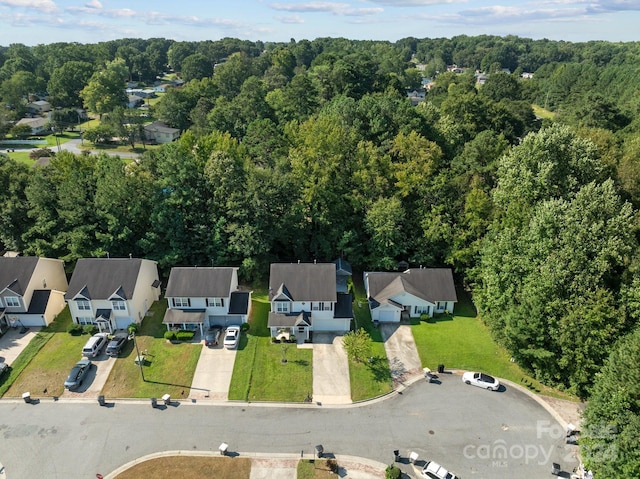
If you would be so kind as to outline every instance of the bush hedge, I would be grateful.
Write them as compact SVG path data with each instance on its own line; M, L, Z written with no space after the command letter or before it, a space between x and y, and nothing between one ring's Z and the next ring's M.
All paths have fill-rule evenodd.
M67 332L74 336L78 335L82 335L83 329L82 325L71 322L67 328Z

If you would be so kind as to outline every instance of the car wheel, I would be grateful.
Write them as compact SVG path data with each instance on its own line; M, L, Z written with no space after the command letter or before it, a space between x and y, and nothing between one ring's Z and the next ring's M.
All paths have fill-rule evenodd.
M493 391L494 389L491 387L487 387L487 390L489 390Z
M465 384L470 385L471 383L468 379L467 381L466 379Z

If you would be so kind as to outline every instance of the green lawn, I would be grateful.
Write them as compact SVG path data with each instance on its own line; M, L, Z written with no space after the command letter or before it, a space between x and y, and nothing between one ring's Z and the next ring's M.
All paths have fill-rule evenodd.
M71 368L82 357L81 350L87 339L87 335L72 336L66 332L66 327L72 322L67 306L54 322L37 334L12 365L11 375L8 382L13 382L6 392L5 397L20 397L24 391L28 391L40 397L51 397L61 395L64 390L64 382Z
M364 288L360 274L354 274L354 288L355 294L354 309L355 327L365 329L371 337L371 354L372 360L364 363L349 360L349 369L352 401L360 401L383 395L393 390L393 384L388 361L381 333L379 329L373 327Z
M487 328L480 320L470 299L464 291L458 290L458 301L454 316L435 318L430 322L413 321L412 330L423 368L424 366L435 370L439 364L444 364L446 368L470 370L479 370L530 388L535 392L564 399L574 399L561 392L543 385L529 376L516 364L510 361L510 353L493 341Z
M249 333L242 336L234 366L234 370L229 392L229 400L303 402L307 395L312 392L312 349L298 349L295 344L272 344L267 326L269 304L267 296L254 290ZM287 359L286 363L281 362L283 358ZM282 352L285 345L287 350Z
M337 475L331 472L326 460L318 459L313 460L300 460L297 466L296 475L297 479L329 479Z
M532 105L533 110L535 115L538 117L546 119L553 119L556 115L556 113L548 110L540 106L536 105Z
M144 373L145 381L143 381L139 365L133 362L137 354L133 342L130 342L116 362L102 391L106 397L132 397L136 398L151 397L159 397L165 394L169 394L176 398L187 397L202 347L202 343L182 343L174 344L165 340L163 335L167 327L161 323L167 307L166 299L161 299L153 304L150 310L153 314L144 318L140 329L136 336L137 345L140 352L146 352L145 356L146 360L142 369Z

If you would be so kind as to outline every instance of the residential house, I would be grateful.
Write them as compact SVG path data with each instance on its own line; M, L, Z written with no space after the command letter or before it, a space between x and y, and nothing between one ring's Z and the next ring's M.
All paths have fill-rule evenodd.
M28 103L27 106L28 111L34 114L41 114L46 113L52 110L51 104L45 100L39 100Z
M68 286L62 260L45 258L13 256L14 257L0 257L0 334L4 333L10 326L48 326L65 307L64 295Z
M163 320L167 328L198 329L204 334L204 329L216 325L222 326L235 325L240 325L248 321L251 302L251 293L247 291L240 291L238 284L238 268L230 267L173 267L170 274L165 295L169 304Z
M353 316L351 294L337 292L337 274L336 263L273 263L270 268L269 289L270 310L268 322L272 337L289 338L293 334L299 342L310 340L312 331L348 332Z
M413 106L417 105L425 100L427 90L424 88L419 88L415 89L410 89L406 90L407 97L409 98Z
M451 269L445 268L410 268L403 272L364 272L364 284L373 321L386 322L399 322L402 318L419 317L424 314L431 317L436 313L453 312L457 297Z
M148 140L160 144L169 143L180 137L180 130L168 126L164 123L159 121L154 121L154 122L144 126L145 134Z
M33 118L23 118L18 121L15 125L28 125L31 129L31 135L38 135L50 131L49 118L37 117Z
M134 94L131 94L126 97L128 97L127 104L127 108L131 108L130 109L138 107L144 103L144 99L143 98L139 96Z
M84 258L79 259L73 272L65 298L69 306L73 321L78 324L96 324L101 331L113 332L118 329L126 329L130 323L140 323L153 303L160 298L160 284L156 262L144 259L128 258Z
M336 289L338 293L345 293L349 292L349 282L352 276L352 267L345 259L339 258L334 261L334 263L336 266Z
M528 72L525 72L521 73L521 78L526 79L532 79L534 75L534 73Z

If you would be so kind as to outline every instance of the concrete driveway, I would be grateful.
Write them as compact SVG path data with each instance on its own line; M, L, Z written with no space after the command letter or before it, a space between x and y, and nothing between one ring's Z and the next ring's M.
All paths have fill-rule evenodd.
M230 350L223 347L222 344L214 347L208 347L203 345L199 359L194 375L189 395L189 399L206 399L227 400L236 354L236 350ZM221 336L220 343L222 343L224 332Z
M27 332L22 334L20 332L20 328L10 328L0 339L0 361L6 362L7 364L11 365L22 351L29 343L34 336L40 331L41 327L29 327Z
M409 325L393 323L380 324L381 331L385 346L386 353L389 361L392 378L395 385L405 383L410 377L423 374L421 363L413 336Z
M102 352L98 357L91 359L92 363L91 369L83 381L82 385L75 391L71 391L65 390L61 397L64 398L92 398L97 399L103 388L117 359L109 357L106 353ZM134 361L128 358L126 360Z
M313 338L313 401L322 404L352 404L351 396L349 371L347 355L342 344L342 336L338 336L332 333L314 333Z

